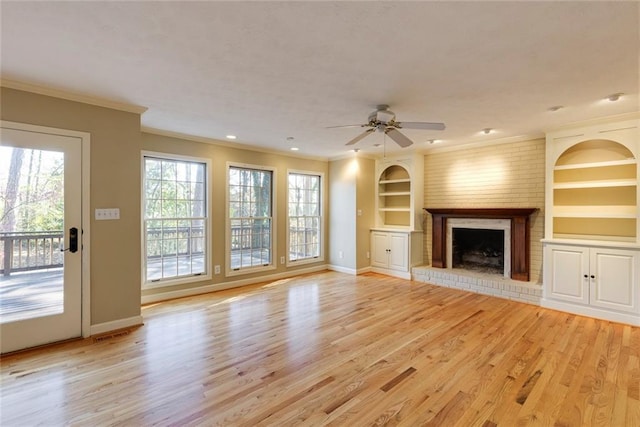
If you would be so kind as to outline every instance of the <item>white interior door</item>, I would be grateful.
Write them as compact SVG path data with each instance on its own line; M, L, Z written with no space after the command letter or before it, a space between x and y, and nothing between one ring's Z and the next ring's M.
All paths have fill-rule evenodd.
M82 336L82 163L82 138L51 133L40 130L27 130L3 123L0 132L0 199L0 269L0 328L2 353Z

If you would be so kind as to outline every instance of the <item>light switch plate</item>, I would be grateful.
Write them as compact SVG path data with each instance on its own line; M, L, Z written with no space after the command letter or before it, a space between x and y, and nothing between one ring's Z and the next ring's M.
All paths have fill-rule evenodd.
M95 219L98 220L116 220L120 219L120 212L119 208L110 208L106 209L95 209Z

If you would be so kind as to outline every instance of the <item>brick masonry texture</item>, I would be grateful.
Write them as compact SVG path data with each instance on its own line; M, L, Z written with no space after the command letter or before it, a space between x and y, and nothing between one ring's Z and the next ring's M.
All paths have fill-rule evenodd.
M540 241L544 234L545 164L545 139L536 139L513 143L495 144L483 147L464 148L448 151L434 151L424 155L424 206L428 208L526 208L533 207L538 209L530 218L530 282L540 285L542 278L542 245ZM424 260L427 265L431 265L431 247L432 231L431 216L427 214L424 217ZM522 302L532 302L529 298L523 297ZM437 269L445 274L448 270Z
M542 289L539 283L516 281L496 275L486 274L455 270L435 268L423 266L412 268L412 277L414 281L463 290L521 302L536 305L540 305L540 301L542 297Z

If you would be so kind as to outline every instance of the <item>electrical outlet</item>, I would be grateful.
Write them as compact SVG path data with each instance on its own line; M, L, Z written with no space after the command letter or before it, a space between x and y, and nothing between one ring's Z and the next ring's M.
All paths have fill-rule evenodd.
M220 265L215 265L214 268L214 274L216 274L216 275L221 273L221 270Z
M340 259L344 258L343 257L343 251L339 251L339 252L338 254Z
M369 259L370 257L370 253L368 250L366 253L366 258Z
M280 262L281 264L285 264L285 257L283 256L280 257Z

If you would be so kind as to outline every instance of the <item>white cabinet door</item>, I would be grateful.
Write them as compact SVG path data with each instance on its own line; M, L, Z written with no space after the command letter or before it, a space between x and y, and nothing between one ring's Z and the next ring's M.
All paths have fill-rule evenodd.
M545 261L548 265L545 269L545 280L547 288L547 297L576 303L585 304L589 304L589 249L577 246L568 246L554 245L545 247Z
M389 248L389 233L383 232L372 232L371 243L371 251L372 255L371 260L371 265L375 267L388 268L388 264L389 254L388 250Z
M389 264L388 268L396 270L408 271L408 234L403 234L389 233Z
M592 248L590 259L590 276L591 282L590 301L592 305L610 309L632 312L637 313L639 308L637 289L635 285L638 268L638 257L635 252L623 250Z

